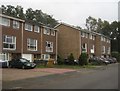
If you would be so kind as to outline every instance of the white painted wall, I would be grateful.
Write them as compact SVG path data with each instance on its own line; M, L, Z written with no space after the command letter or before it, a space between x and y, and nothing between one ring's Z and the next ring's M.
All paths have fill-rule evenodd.
M22 54L22 58L24 58L31 61L29 62L32 62L32 54Z

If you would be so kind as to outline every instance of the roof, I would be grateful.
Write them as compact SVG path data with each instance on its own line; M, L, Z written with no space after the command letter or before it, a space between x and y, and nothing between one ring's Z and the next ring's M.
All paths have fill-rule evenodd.
M17 18L6 15L2 14L0 14L1 17L3 17L16 20L19 21L24 22L26 21L18 18Z
M112 39L102 34L96 32L85 30L87 29L80 29L74 26L64 23L60 23L53 28L56 28L60 26L60 25L64 25L70 27L79 31L86 32L87 33L91 33L95 35L103 36L107 38Z

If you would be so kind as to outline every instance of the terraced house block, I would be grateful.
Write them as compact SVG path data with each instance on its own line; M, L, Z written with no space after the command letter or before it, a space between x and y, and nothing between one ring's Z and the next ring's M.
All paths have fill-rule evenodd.
M64 58L67 58L70 53L74 53L73 54L75 58L75 59L79 59L78 58L82 52L86 52L89 56L89 57L94 56L110 56L111 51L110 48L111 44L110 43L110 38L108 38L108 37L98 33L92 31L84 30L79 29L74 26L69 25L69 24L68 24L63 23L59 24L54 28L58 29L58 54Z
M20 57L25 58L31 61L33 61L35 59L42 59L49 60L47 59L52 58L56 60L57 56L56 43L57 45L56 41L57 37L56 36L57 30L49 27L47 27L39 23L33 22L34 21L23 20L16 18L1 14L0 17L0 28L1 26L0 33L0 59L5 59L3 60L8 61L12 59L13 58L18 58Z

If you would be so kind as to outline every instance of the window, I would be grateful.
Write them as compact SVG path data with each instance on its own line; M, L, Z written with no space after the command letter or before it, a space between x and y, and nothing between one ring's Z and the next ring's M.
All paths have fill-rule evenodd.
M14 20L13 21L13 28L19 28L19 22Z
M82 46L82 52L87 52L87 44L85 42Z
M92 39L92 35L90 33L89 38Z
M46 52L53 52L53 42L46 41Z
M86 33L86 38L88 38L88 33Z
M9 54L7 53L0 53L0 60L7 61L9 60Z
M94 53L95 49L95 46L93 45L92 44L91 53Z
M102 54L105 54L105 46L102 46Z
M30 51L37 51L37 40L33 39L29 39L28 37L27 42L27 49Z
M39 33L40 31L40 30L39 26L34 26L34 32L35 32Z
M42 59L47 60L51 59L50 58L50 55L48 54L42 54Z
M104 39L103 35L102 37L101 35L101 41L105 40Z
M5 18L1 17L0 18L0 24L6 26L10 26L10 19Z
M25 24L25 30L30 31L32 31L32 27L33 29L32 25L28 24Z
M16 49L16 37L12 36L5 35L4 37L3 35L3 49L14 50Z
M44 34L50 35L50 29L48 28L44 28Z
M108 47L108 54L110 54L110 47Z
M51 30L51 35L54 36L55 36L55 31L53 30Z
M81 32L82 37L85 37L85 33L83 32Z
M93 34L92 39L95 40L95 36Z

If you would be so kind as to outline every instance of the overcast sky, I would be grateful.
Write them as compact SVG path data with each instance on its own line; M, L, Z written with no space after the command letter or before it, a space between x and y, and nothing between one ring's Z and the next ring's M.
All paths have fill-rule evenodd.
M84 27L86 18L88 18L88 16L91 16L95 18L101 18L102 20L106 20L110 22L117 20L118 20L118 1L120 1L120 0L0 0L0 4L3 5L11 5L15 6L18 5L22 6L25 10L28 8L32 8L33 10L40 9L45 13L50 14L48 15L53 15L55 19L59 20L60 22L64 22L69 24L72 25Z

